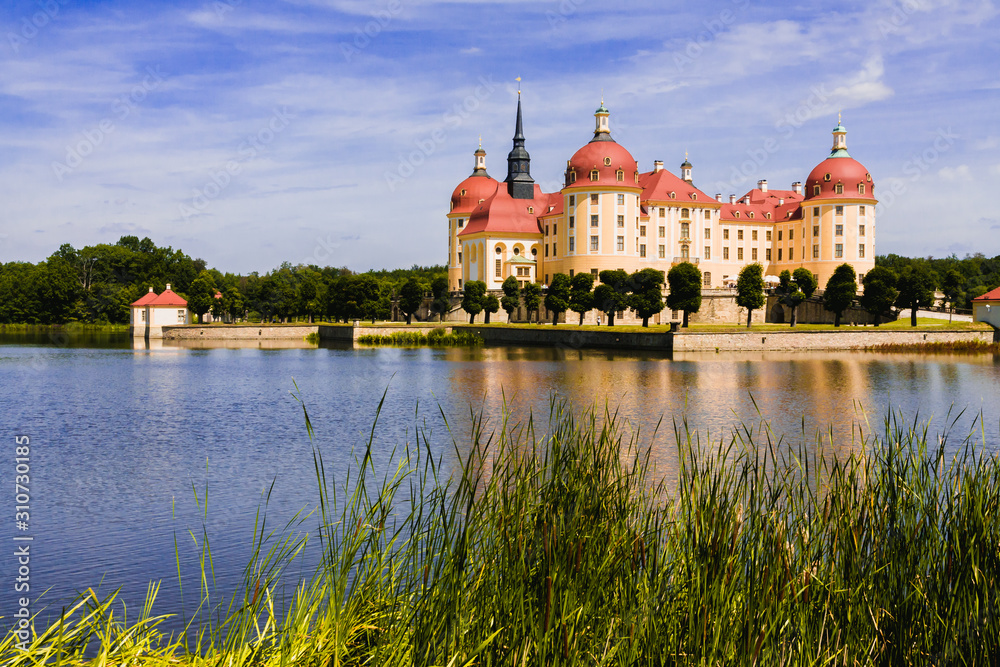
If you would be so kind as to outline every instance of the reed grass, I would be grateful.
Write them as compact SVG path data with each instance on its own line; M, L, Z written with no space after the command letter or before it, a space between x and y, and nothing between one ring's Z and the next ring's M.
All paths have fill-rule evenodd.
M301 550L301 541L267 530L261 517L243 586L219 620L199 631L195 643L162 634L152 610L156 587L135 619L115 612L114 596L100 601L90 592L22 653L8 640L0 646L0 660L9 665L74 664L307 665L487 665L990 665L1000 660L1000 460L986 448L981 430L952 443L947 433L935 438L924 425L891 413L873 435L866 428L856 443L826 442L840 457L788 445L764 423L744 425L709 443L683 422L674 423L677 480L669 482L652 467L653 450L615 412L593 409L578 414L554 400L548 420L517 421L508 413L492 428L473 415L469 442L454 443L459 462L449 470L424 434L392 454L399 467L381 475L373 462L374 432L349 471L327 471L320 450L313 453L319 489L318 532L323 561L312 580L301 583L286 610L276 608L274 591L283 569Z
M379 334L367 334L358 336L356 342L360 344L387 346L473 347L483 345L483 338L471 332L463 331L448 334L444 328L435 328L426 334L419 331L400 331L385 335Z

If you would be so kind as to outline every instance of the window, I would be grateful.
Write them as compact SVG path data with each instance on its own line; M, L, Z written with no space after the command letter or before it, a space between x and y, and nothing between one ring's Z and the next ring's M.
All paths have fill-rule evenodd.
M501 246L497 245L495 249L495 254L500 255L502 254L502 250Z
M599 202L599 195L597 194L591 194L590 197L590 203L594 205L598 204Z
M604 160L604 165L606 166L610 166L611 164L611 158L609 157L605 157Z
M544 249L544 256L547 257L549 256L549 245L547 244L545 244Z
M864 185L863 183L858 185L858 190L859 194L865 194L865 183Z
M755 262L758 258L758 249L756 248L752 248L751 251L751 259Z
M814 243L813 248L813 258L818 260L819 256L819 245Z
M464 224L464 219L459 218L457 224L458 228L462 228Z
M744 240L744 232L741 228L740 230L737 230L737 240Z
M575 237L570 236L569 241L569 252L575 252Z
M820 208L818 207L813 207L813 216L815 217L819 217L820 215Z
M616 173L616 180L620 182L624 182L624 171L622 170L617 170Z
M771 241L772 239L772 233L770 230L766 230L765 233L765 240L767 241Z
M568 224L571 229L575 227L575 216L569 216L568 220Z
M495 277L499 278L502 277L502 259L495 259Z
M624 205L625 203L624 198L624 194L617 194L616 201L617 205Z
M861 224L863 225L859 225L859 236L865 236L865 225Z
M703 286L706 287L711 287L711 273L709 272L704 272L703 275Z
M782 230L778 230L777 236L777 240L780 241L782 240L783 232Z
M624 251L624 236L617 236L616 239L616 250L619 251Z
M462 262L462 251L458 252L458 263L461 264Z
M737 259L741 261L743 260L744 253L743 252L743 247L738 247L737 250Z
M599 237L596 235L592 235L590 238L590 247L591 251L597 251L599 248Z
M639 255L642 259L646 257L646 245L644 244L640 244L639 249Z
M575 206L575 195L570 195L568 205L572 207L573 206Z
M146 311L144 308L141 312L140 310L141 317L141 321L143 321L143 323L146 319Z
M179 309L177 312L177 319L178 323L184 324L186 319L186 309Z
M598 220L599 220L599 216L595 214L591 216L591 227L597 227L599 223Z
M705 240L710 240L711 238L711 229L706 227L704 231L704 236Z
M665 245L661 244L658 247L658 257L661 259L665 258Z
M813 228L813 236L817 238L820 234L820 226L818 225L814 225Z
M618 215L617 218L617 227L622 228L624 227L624 215Z
M865 245L863 244L859 244L858 249L858 257L860 258L864 258L865 256Z
M686 238L684 239L690 238L690 223L684 222L681 225L681 233L680 231L681 238Z
M730 247L727 246L723 247L723 259L728 261L729 257L729 248Z
M792 241L794 237L794 229L789 229L789 235L788 237L789 241Z
M835 193L838 194L843 194L843 184L838 182L835 186Z
M680 217L683 218L689 218L690 216L689 209L687 208L682 208L681 211Z
M663 226L659 226L658 229L658 237L661 238L665 238L665 227Z
M552 246L552 252L553 256L556 256L557 254L557 243L553 243Z
M753 241L757 241L758 239L758 231L756 230L752 230L752 237L751 237Z
M770 248L766 248L768 249L765 249L765 261L766 261L770 262L772 258L772 251Z
M557 235L557 227L558 227L556 223L554 223L552 229L552 233L553 235Z
M684 244L681 248L681 258L685 260L689 259L690 256L689 251L689 246Z
M704 209L704 219L706 220L710 220L711 218L711 214L710 210L706 209L705 211Z
M599 171L595 169L590 172L590 180L593 181L598 181L599 179Z
M831 175L830 173L826 173L823 180L826 182L830 182L831 180Z
M704 256L706 260L710 260L711 258L711 248L707 246L704 249Z
M839 205L835 207L835 214L839 216L842 216L844 212L844 207L843 205Z
M835 244L835 257L838 258L842 258L843 256L843 244Z
M729 229L723 229L723 240L729 240Z
M835 225L835 235L838 236L843 236L843 224L839 224Z
M821 186L817 184L817 185L814 186L814 196L819 196L821 193Z
M755 217L755 213L753 211L749 211L748 213L748 217L752 219L753 218Z
M598 275L598 269L594 268L593 267L590 271L591 275L592 275L596 278Z
M463 280L460 278L458 281L458 288L461 289L463 284Z
M549 226L547 225L545 225L545 231L544 233L547 237L549 234Z
M639 228L639 232L640 236L646 236L646 226L642 224Z
M778 248L777 253L777 258L778 262L781 262L782 260L782 249L780 248Z
M662 207L660 207L659 210L659 216L662 217L660 218L665 217L666 211L666 209Z
M789 250L788 256L788 260L791 261L793 260L794 252L794 248L790 247Z
M569 276L571 279L574 275L574 271L575 270L571 269L569 271Z
M859 206L859 214L860 216L864 216L866 213L865 207L866 206L863 205Z
M571 183L575 183L576 179L576 175L575 171L571 171L569 174L569 182Z

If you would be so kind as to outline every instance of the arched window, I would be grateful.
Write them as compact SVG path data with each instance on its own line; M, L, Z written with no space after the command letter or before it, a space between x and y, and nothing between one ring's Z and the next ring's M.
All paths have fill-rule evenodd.
M624 181L624 171L619 169L616 173L616 175L617 181L622 182Z
M817 184L815 185L814 186L814 196L819 196L821 193L821 186Z
M590 172L590 180L593 181L598 181L599 177L599 171L595 169Z
M864 183L858 184L858 188L859 194L865 194L866 187Z
M683 218L688 218L690 217L690 213L688 208L682 208L681 211L680 217Z

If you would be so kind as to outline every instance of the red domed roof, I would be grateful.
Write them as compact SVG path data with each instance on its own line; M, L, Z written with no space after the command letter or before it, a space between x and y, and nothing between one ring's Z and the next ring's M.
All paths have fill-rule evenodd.
M506 187L500 187L493 196L481 204L476 206L465 228L459 233L460 237L482 232L501 233L525 233L536 234L541 232L538 217L549 212L549 196L541 192L540 186L534 184L534 199L513 199L509 194Z
M466 178L455 189L451 198L452 213L468 213L472 211L479 205L480 201L488 199L496 193L499 182L491 177L474 175Z
M581 148L571 158L567 167L566 188L585 188L597 186L620 186L634 188L640 187L636 180L638 164L628 150L612 140L592 141ZM592 181L590 175L595 168L598 172L598 180ZM617 177L618 170L624 171L623 180L619 181ZM572 180L571 173L576 173L575 181Z
M807 178L805 195L806 199L825 198L864 199L874 202L874 183L868 171L861 163L850 157L830 157L815 167ZM815 195L815 185L820 185L820 195ZM841 192L837 192L837 184L842 185ZM863 188L858 187L863 184Z

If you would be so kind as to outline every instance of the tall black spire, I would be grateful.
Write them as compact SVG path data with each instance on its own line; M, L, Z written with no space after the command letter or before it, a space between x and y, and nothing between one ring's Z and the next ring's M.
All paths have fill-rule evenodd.
M520 93L519 90L515 134L513 140L513 147L508 156L508 173L505 181L510 196L515 199L534 199L534 182L530 174L530 157L524 146L525 138L523 132Z

